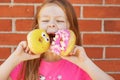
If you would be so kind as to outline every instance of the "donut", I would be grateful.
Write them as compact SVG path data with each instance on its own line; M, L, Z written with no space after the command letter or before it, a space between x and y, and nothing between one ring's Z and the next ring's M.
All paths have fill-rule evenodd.
M30 31L27 36L27 40L29 49L31 50L33 54L40 54L45 52L49 49L50 45L50 40L48 35L44 30L40 29L36 29L31 31Z
M63 56L67 56L71 51L74 47L74 45L75 47L76 37L73 31L71 30L59 30L55 33L55 37L54 37L50 47L51 51L55 54Z

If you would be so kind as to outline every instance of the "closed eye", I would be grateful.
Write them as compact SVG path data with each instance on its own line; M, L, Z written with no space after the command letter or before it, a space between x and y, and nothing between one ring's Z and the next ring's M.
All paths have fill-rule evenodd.
M42 22L49 22L49 20L42 20Z
M55 20L58 22L64 22L66 21L60 20Z

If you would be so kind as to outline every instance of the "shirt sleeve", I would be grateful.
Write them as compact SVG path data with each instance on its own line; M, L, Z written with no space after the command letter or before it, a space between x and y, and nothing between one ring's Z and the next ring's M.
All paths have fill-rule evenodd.
M17 77L22 67L22 63L18 65L12 70L12 72L10 74L10 78L13 80L17 80Z

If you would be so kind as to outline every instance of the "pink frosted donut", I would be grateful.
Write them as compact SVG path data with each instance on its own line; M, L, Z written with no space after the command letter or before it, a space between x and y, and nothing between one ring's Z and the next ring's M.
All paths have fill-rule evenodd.
M74 47L76 41L76 37L73 31L69 30L59 30L59 31L55 33L55 38L54 36L50 49L51 47L52 52L58 55L60 55L65 56L69 54Z

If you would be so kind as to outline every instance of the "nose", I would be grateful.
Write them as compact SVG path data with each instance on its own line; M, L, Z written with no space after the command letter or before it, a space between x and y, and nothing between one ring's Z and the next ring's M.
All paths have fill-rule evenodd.
M51 28L55 28L57 26L54 24L49 24L48 27Z
M47 28L56 28L57 27L56 24L55 20L52 18L51 19L47 26L49 27Z
M55 33L58 29L57 25L54 23L49 23L47 26L47 32L50 33Z

